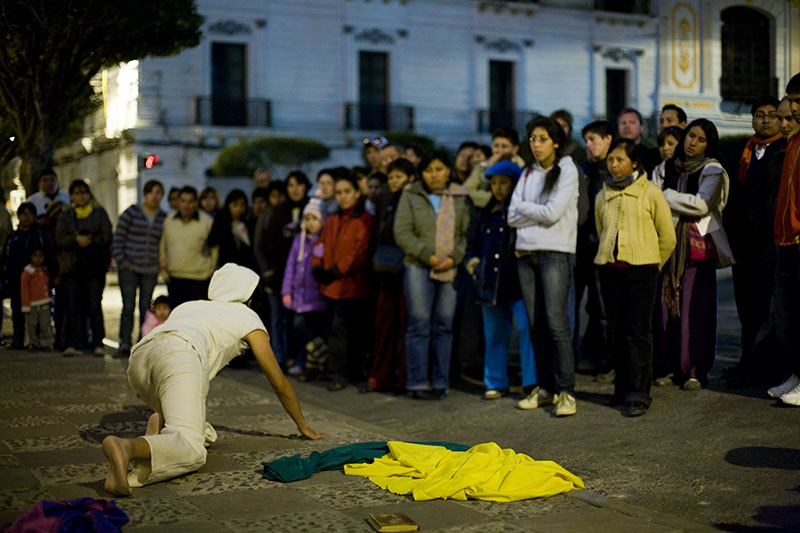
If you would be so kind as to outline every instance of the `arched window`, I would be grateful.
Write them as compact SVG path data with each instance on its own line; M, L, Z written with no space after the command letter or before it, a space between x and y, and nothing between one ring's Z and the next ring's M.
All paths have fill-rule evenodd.
M772 75L773 55L774 57L771 21L768 17L757 10L745 7L731 7L722 11L722 26L721 35L722 57L721 95L723 100L752 103L762 96L767 95L776 96L777 88L776 80Z

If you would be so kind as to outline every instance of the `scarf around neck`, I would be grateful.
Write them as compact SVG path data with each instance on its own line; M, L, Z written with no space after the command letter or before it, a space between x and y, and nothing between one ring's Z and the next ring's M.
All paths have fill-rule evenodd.
M93 206L91 202L81 207L73 206L76 218L80 220L87 218L91 214L93 210Z
M449 257L452 253L455 245L455 233L456 213L454 196L466 195L468 191L459 185L451 182L446 188L429 191L435 195L441 196L441 204L436 214L435 255L439 258ZM451 282L455 278L456 266L447 270L439 272L430 268L429 275L430 279L445 282Z
M626 176L621 177L617 177L610 173L609 172L601 173L605 184L611 188L617 190L622 190L626 188L634 182L639 177L640 173L638 169L635 169L634 172Z
M752 159L754 148L760 145L767 145L782 139L782 135L780 132L773 136L768 138L762 138L754 135L749 138L746 144L739 161L739 167L736 175L739 182L744 183L746 179Z

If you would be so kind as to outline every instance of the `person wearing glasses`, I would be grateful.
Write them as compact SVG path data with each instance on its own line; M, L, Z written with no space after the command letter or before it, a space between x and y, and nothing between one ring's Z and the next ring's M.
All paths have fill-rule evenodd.
M732 269L737 310L741 325L741 357L739 363L729 370L729 384L742 385L767 381L774 365L770 363L776 350L774 329L770 317L771 302L774 284L776 253L773 230L776 201L786 146L786 141L781 134L777 111L780 101L772 97L763 97L753 105L751 111L754 134L747 140L741 151L736 165L730 167L735 178L731 180L730 199L724 213L725 226L737 262ZM773 375L773 379L781 377Z

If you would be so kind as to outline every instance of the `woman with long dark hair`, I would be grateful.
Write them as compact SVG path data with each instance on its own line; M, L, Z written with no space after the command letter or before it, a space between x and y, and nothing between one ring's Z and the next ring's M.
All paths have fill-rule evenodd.
M690 391L698 390L706 383L715 358L717 326L717 301L716 268L728 266L733 263L733 257L721 220L722 211L728 201L729 177L719 161L719 135L713 123L703 118L692 121L686 128L683 142L677 146L674 157L663 162L654 172L653 182L660 186L670 207L677 238L677 245L664 270L659 322L657 330L662 363L672 370L684 389Z
M561 155L566 141L564 130L551 118L540 117L528 123L527 138L535 161L524 170L514 190L508 212L508 225L517 229L516 251L522 292L530 325L539 381L517 405L522 409L530 409L555 403L555 416L566 416L576 414L574 360L572 337L567 318L567 308L572 264L570 256L576 252L579 185L577 168L570 157Z
M293 320L292 312L284 307L281 298L281 291L286 262L294 239L299 232L303 209L308 202L311 183L306 174L298 170L290 171L286 179L286 200L275 207L269 221L264 244L264 255L267 260L267 269L262 275L269 296L271 331L271 341L277 360L283 365L287 364L291 352L289 346L290 331Z
M248 200L246 193L239 189L233 189L226 197L224 205L218 212L208 237L208 243L210 247L219 246L218 268L227 263L233 263L257 271L256 261L253 252L252 238L247 224Z

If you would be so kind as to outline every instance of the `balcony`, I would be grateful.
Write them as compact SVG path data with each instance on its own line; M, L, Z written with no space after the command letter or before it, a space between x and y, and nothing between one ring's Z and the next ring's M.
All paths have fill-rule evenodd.
M402 132L409 132L414 130L414 108L410 106L396 105L381 105L367 104L345 103L345 130L372 130Z
M271 127L272 123L271 116L271 102L267 100L256 99L236 100L205 97L196 97L195 104L195 125L216 126L259 127L263 128Z
M540 116L539 112L526 110L515 110L481 109L477 111L477 131L482 134L489 133L500 127L511 127L523 135L526 124L533 118Z

